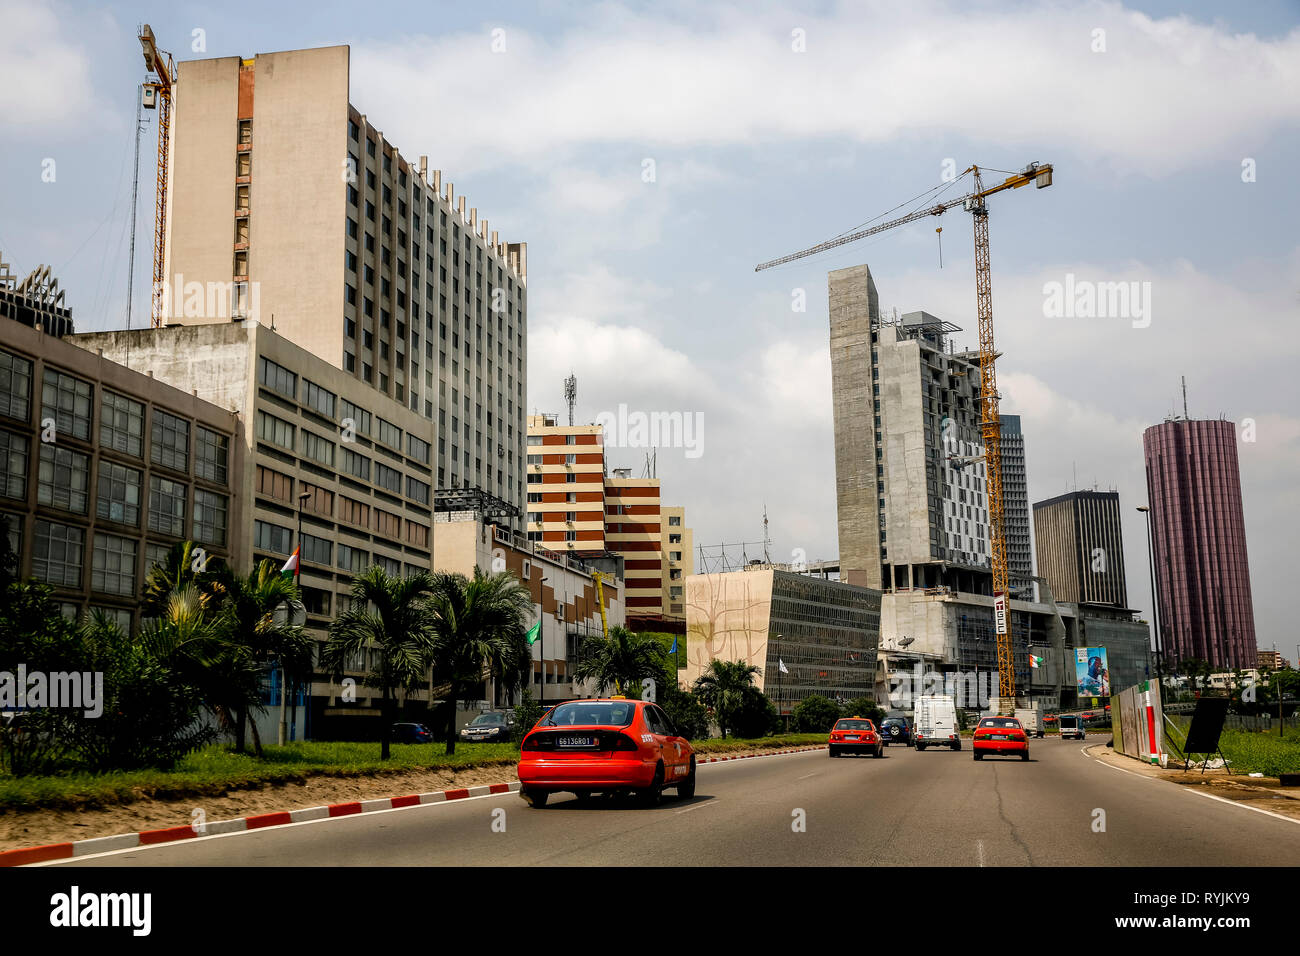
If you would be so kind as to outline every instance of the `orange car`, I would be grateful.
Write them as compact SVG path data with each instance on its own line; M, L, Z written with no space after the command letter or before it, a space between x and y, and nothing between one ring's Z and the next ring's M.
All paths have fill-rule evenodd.
M681 799L693 798L696 784L696 759L690 743L678 733L665 713L655 703L616 697L570 701L553 707L523 739L517 775L522 784L520 794L533 808L543 807L552 793L572 792L584 803L596 793L618 794L635 793L647 806L656 804L664 788L675 787Z
M1022 761L1029 761L1029 749L1027 736L1020 722L1015 717L1001 716L982 718L975 730L972 742L974 760L979 761L986 755L1000 755L1019 756Z
M828 741L829 757L839 757L843 752L860 752L871 753L876 759L883 756L883 739L870 719L855 717L839 719L832 728Z

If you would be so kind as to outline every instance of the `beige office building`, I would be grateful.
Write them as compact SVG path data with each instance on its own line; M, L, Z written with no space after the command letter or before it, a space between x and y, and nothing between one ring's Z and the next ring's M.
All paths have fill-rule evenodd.
M666 617L685 620L685 579L695 574L693 532L686 524L685 507L662 507L661 550L665 558L663 565L663 610Z
M407 161L350 99L348 46L179 62L167 216L166 323L192 325L251 318L438 427L433 470L437 487L480 488L523 509L526 367L526 245L504 242L425 160Z
M528 539L556 552L597 555L605 554L605 462L601 425L561 426L553 415L528 416L526 474Z

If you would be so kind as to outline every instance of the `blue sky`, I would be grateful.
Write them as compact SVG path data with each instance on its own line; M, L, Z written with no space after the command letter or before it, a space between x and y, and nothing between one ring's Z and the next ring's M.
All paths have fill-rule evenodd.
M564 375L577 373L581 420L618 407L703 414L703 455L658 451L665 498L685 505L699 544L759 540L766 504L775 558L836 555L825 271L868 262L885 308L928 310L965 328L958 342L975 345L972 245L969 219L957 210L944 217L942 270L932 223L924 222L812 259L755 275L753 265L840 233L938 185L945 161L1014 170L1035 159L1056 164L1055 186L1006 194L990 201L993 286L1003 410L1023 415L1032 501L1093 484L1121 491L1131 604L1149 608L1144 532L1132 507L1145 502L1140 431L1169 414L1186 374L1192 416L1254 420L1257 440L1239 444L1259 643L1295 657L1297 636L1286 608L1300 515L1296 321L1300 254L1294 232L1300 135L1300 7L1294 1L1241 4L774 4L368 3L361 19L356 4L79 4L0 0L0 78L11 95L1 123L0 252L16 271L54 265L82 330L124 326L134 87L143 78L135 30L144 21L181 60L348 42L352 48L352 100L411 160L424 153L506 239L530 243L530 408L560 411ZM1151 324L1142 328L1125 318L1051 318L1044 314L1044 283L1079 281L1151 283ZM155 131L151 121L143 140L135 324L146 323ZM629 449L616 463L640 470L643 451ZM56 161L54 183L40 178L47 159ZM808 310L790 308L802 288ZM198 29L207 49L190 52Z

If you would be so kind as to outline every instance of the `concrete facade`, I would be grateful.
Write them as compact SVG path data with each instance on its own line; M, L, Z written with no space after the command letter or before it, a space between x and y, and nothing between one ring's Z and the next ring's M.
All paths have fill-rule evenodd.
M1033 504L1038 562L1041 575L1048 580L1058 601L1127 607L1126 579L1122 537L1120 501L1117 492L1075 491Z
M479 488L524 510L526 355L526 245L503 242L427 161L409 162L350 101L348 46L180 62L176 88L167 240L168 324L193 325L247 318L278 331L311 353L438 426L435 472L438 487Z
M111 356L86 350L13 321L0 321L0 513L8 519L11 546L19 558L18 575L50 583L65 614L73 618L88 608L103 610L128 632L138 626L140 594L150 566L164 559L171 545L192 539L211 556L232 561L247 548L247 498L240 481L247 468L240 418L228 408L154 376L116 364Z
M712 660L745 661L761 669L755 685L772 699L781 713L790 713L800 701L813 694L846 701L875 696L876 655L880 632L880 591L780 569L768 565L735 572L693 575L686 579L687 662L681 678L688 687L706 670ZM789 673L780 674L778 662L783 662Z
M662 536L661 551L665 558L663 566L664 615L668 618L685 621L685 580L695 573L693 531L687 524L684 507L663 506L662 511Z
M1031 599L1034 571L1031 537L1024 436L1019 415L1000 415L1001 427L1000 447L1001 451L1004 518L1008 560L1008 584L1012 592Z

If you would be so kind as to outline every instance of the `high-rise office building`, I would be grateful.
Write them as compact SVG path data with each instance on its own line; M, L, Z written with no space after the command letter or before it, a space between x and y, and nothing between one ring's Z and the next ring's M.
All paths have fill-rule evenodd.
M526 474L528 539L554 551L586 555L605 554L605 460L601 425L563 426L553 415L528 416Z
M1033 504L1033 510L1038 568L1057 601L1081 604L1111 605L1121 609L1128 608L1118 492L1076 491Z
M203 324L250 317L438 426L434 468L437 487L479 488L524 510L527 246L502 241L423 157L410 163L350 100L348 46L179 62L175 97L167 235L167 324Z
M1011 591L1024 596L1032 596L1033 574L1033 554L1031 546L1030 523L1024 438L1020 415L1004 415L1000 416L1001 427L1000 439L1005 533L1007 547L1008 581Z
M1257 650L1234 422L1178 418L1147 428L1143 435L1160 625L1164 655L1173 660L1195 658L1207 660L1216 668L1248 668L1257 664Z

